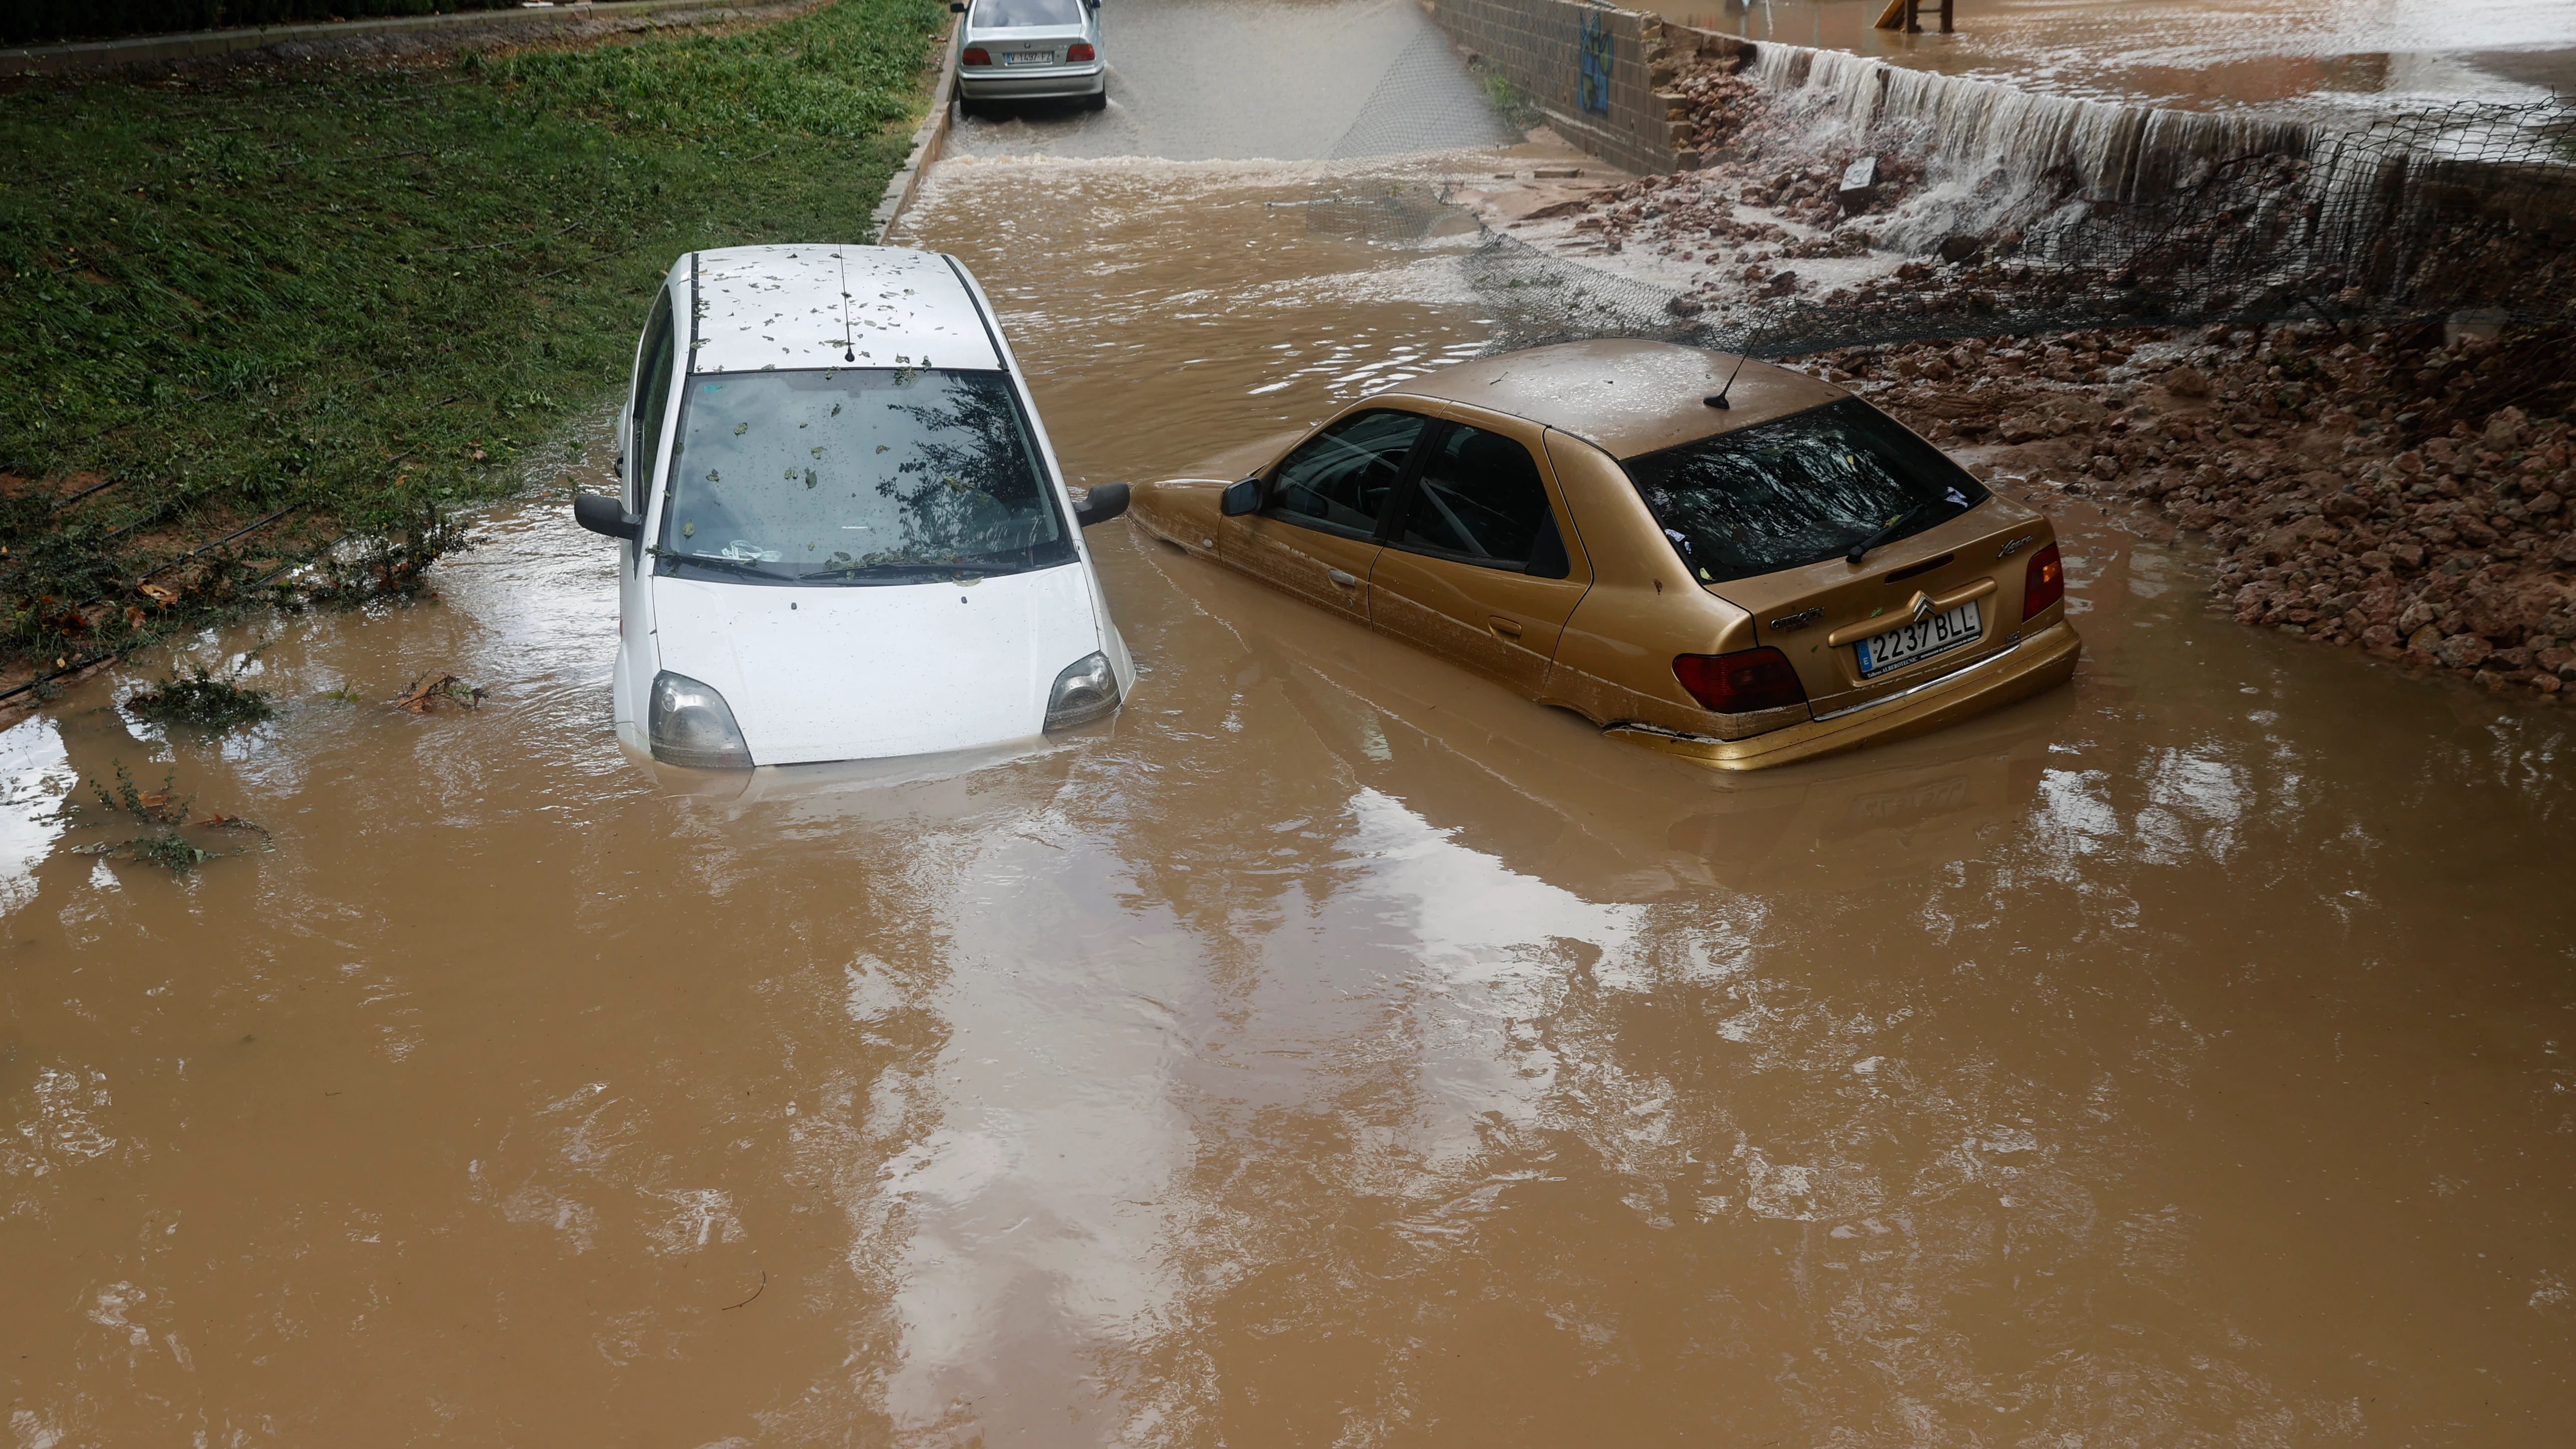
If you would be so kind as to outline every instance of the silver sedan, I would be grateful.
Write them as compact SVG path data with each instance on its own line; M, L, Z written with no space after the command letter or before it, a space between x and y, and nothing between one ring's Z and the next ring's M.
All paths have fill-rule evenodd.
M1079 99L1091 110L1106 106L1106 75L1102 58L1098 0L973 0L951 4L951 11L966 15L957 84L961 106L970 113L982 102L1006 100Z

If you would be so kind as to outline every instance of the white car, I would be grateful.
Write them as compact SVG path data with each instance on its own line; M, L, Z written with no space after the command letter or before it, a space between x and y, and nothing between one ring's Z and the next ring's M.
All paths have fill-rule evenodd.
M1066 487L1020 370L979 287L954 257L909 249L816 245L730 248L684 255L670 270L644 329L620 434L622 495L576 498L580 525L620 540L620 646L612 690L620 740L670 765L729 768L900 757L1029 740L1114 713L1135 677L1092 568L1080 529L1125 511L1126 485L1103 485L1077 501Z
M956 85L962 110L972 112L980 102L1078 98L1087 109L1100 110L1107 105L1107 84L1097 0L970 0L952 0L950 11L965 15Z

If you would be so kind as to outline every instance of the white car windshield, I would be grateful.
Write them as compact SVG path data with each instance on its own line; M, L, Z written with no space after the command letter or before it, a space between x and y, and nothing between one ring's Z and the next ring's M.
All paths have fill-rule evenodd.
M1013 391L1002 372L857 368L690 377L656 554L657 573L775 584L856 585L919 582L968 574L1008 573L1072 563L1077 555Z
M1082 22L1082 0L978 0L972 19L973 28L1015 28L1076 25Z

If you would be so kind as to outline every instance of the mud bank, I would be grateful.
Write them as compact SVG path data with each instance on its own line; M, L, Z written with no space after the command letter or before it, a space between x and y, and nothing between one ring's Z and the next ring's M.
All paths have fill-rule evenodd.
M2570 344L2563 328L2446 341L2442 323L2385 329L2316 321L2264 327L2088 328L1877 344L1793 353L1796 363L1869 395L2013 493L2102 503L2149 536L2198 533L2219 551L2207 587L2241 621L2510 689L2550 694L2576 678L2569 461ZM1830 169L1819 164L1706 222L1688 213L1663 225L1657 197L1712 180L1657 178L1587 189L1564 180L1460 195L1489 220L1553 250L1668 291L1671 321L1715 346L1758 323L1776 301L1821 297L1824 310L1884 320L1893 295L1984 308L2004 324L2058 278L1980 259L1970 243L1947 261L1834 242Z
M2576 677L2567 411L2575 373L2560 305L2569 255L2553 242L2563 165L2509 193L2466 194L2478 177L2385 136L2394 171L2306 128L2250 118L2123 110L1904 72L1845 56L1774 48L1703 56L1672 82L1705 168L1633 179L1501 179L1450 196L1515 242L1661 295L1663 334L1758 355L1787 356L1877 398L2013 490L2102 501L2151 534L2200 533L2220 552L2209 587L2240 621L2470 677L2498 689L2554 694ZM2519 326L2390 323L2519 286L2546 320Z
M1845 349L1802 359L1800 365L1870 395L2008 491L2053 509L2090 499L2149 537L2199 533L2218 551L2208 590L2240 622L2466 677L2493 689L2555 694L2576 678L2576 539L2567 500L2576 494L2568 420L2534 413L2564 405L2565 336L2443 342L2440 327L2352 336L2315 324L2275 329L2125 330Z

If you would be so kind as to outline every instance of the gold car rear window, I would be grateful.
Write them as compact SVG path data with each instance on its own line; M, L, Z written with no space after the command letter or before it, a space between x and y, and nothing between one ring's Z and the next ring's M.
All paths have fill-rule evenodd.
M1989 496L1978 482L1944 454L1859 398L1848 399L1629 460L1622 464L1668 538L1699 581L1721 582L1794 568L1842 556L1857 543L1889 543L1952 519Z

